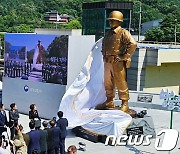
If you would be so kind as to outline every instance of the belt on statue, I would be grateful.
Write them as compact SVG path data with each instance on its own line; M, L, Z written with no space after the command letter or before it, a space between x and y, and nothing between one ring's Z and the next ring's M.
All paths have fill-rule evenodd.
M113 55L109 55L107 56L103 56L103 61L107 63L114 63L115 61L115 56Z
M115 58L116 60L117 55L105 55L107 56L103 56L103 61L107 63L116 63ZM121 61L123 61L122 59Z

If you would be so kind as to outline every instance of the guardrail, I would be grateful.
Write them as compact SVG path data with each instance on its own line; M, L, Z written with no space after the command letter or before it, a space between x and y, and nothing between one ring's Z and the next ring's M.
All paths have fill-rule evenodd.
M164 42L150 41L139 41L138 43L152 44L156 44L169 45L180 45L180 43L178 42L174 43L176 42Z

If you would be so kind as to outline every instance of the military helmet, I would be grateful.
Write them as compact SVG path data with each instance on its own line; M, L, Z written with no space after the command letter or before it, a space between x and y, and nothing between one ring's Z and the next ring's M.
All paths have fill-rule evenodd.
M113 11L109 14L109 18L106 19L109 20L116 20L122 22L123 22L123 14L119 11Z

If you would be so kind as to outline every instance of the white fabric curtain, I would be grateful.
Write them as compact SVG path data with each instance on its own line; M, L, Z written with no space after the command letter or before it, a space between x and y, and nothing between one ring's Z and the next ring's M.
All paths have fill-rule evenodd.
M91 51L84 66L78 76L73 83L66 92L61 101L59 109L64 112L64 116L68 119L69 123L69 127L82 126L87 129L94 132L109 135L115 135L120 136L130 123L132 119L129 115L119 110L95 110L96 105L103 103L106 99L104 85L104 65L102 56L101 52L102 46L102 38L100 40L96 42Z

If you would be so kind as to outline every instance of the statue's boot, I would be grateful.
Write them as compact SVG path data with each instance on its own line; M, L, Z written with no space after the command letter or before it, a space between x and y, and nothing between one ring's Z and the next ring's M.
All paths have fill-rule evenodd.
M127 100L122 100L122 104L120 108L120 110L121 110L125 112L131 116L132 118L136 117L137 114L135 110L131 109L129 109L128 102Z
M115 107L113 100L113 98L107 98L107 99L104 103L97 105L95 109L100 110L105 110L110 109Z
M128 113L129 109L128 102L128 100L122 100L122 103L120 109L121 110L127 113Z

